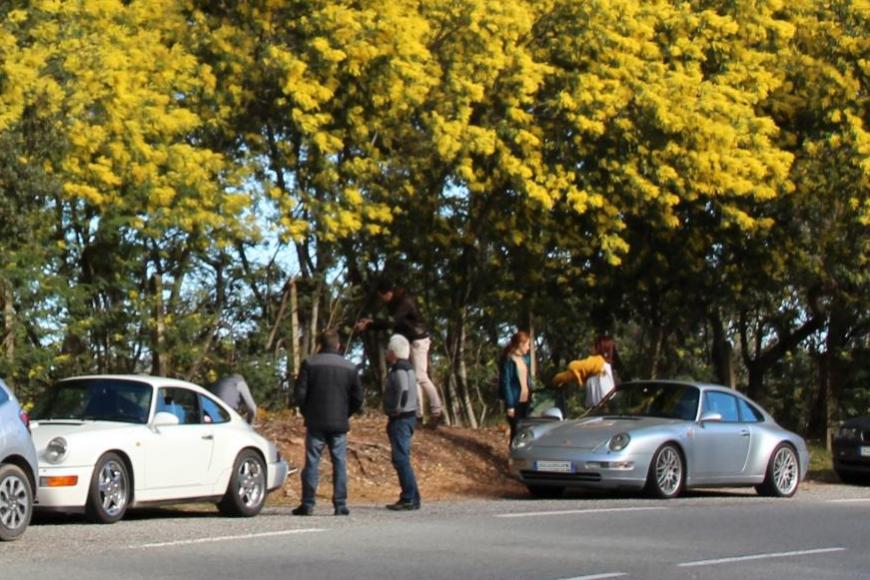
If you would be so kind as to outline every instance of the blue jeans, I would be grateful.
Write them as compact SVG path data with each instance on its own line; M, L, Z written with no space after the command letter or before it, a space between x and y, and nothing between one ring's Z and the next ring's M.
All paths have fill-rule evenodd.
M417 421L417 417L412 415L407 417L391 417L388 422L387 433L391 444L392 454L392 461L398 476L401 488L400 501L420 505L420 496L414 471L411 462L411 441Z
M333 468L333 504L335 508L345 507L347 502L347 467L346 458L347 446L346 433L333 433L312 431L308 430L306 434L305 445L306 456L305 465L301 475L302 483L302 504L312 509L315 504L315 497L319 479L319 464L324 447L329 447Z

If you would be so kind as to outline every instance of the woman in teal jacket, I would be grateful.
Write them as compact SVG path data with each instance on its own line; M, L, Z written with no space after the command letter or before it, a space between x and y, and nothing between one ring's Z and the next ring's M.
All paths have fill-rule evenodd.
M528 416L531 404L531 365L530 350L531 342L530 335L523 331L519 331L513 335L503 352L499 377L500 396L505 402L507 420L510 426L510 442L515 437L518 421Z

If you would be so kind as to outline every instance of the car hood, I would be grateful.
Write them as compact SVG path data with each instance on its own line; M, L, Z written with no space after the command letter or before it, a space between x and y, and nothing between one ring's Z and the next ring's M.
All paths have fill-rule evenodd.
M866 429L870 429L870 416L861 416L859 417L855 417L847 420L843 423L843 427L854 428Z
M646 417L619 417L602 416L567 421L547 431L532 443L537 447L568 447L584 449L593 449L609 441L615 434L623 432L631 433L641 429L675 423L673 419Z

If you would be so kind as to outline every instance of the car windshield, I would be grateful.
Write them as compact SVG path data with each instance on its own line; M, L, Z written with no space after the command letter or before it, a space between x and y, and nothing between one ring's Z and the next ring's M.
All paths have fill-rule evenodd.
M31 417L35 421L56 419L79 420L94 420L136 423L147 423L151 403L152 387L145 383L131 380L98 378L64 381L56 384L35 407Z
M662 383L626 383L618 387L589 412L585 416L626 416L655 417L673 419L694 420L696 417L700 393L698 388L690 385Z

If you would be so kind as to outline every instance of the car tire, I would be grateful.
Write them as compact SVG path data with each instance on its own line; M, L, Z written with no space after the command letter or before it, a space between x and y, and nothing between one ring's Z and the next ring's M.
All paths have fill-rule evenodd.
M555 499L561 497L564 492L564 487L560 486L532 485L528 486L529 493L534 497L540 499Z
M263 508L267 494L266 467L262 459L255 451L248 449L242 451L236 459L225 496L218 504L218 508L223 515L231 517L251 517L257 515Z
M792 446L787 443L780 443L774 450L769 460L764 481L755 489L760 495L770 497L791 497L796 493L800 480L800 465L796 452Z
M670 499L678 497L681 493L685 484L685 463L678 447L671 443L666 443L655 452L649 467L645 489L646 493L652 497L662 499Z
M91 480L86 507L86 515L89 520L95 523L106 524L112 524L122 519L126 512L131 495L131 481L126 464L119 454L113 452L109 452L100 457L95 466Z
M33 508L33 491L27 474L19 467L13 464L2 464L0 468L0 541L11 541L16 539L24 533L31 519Z

